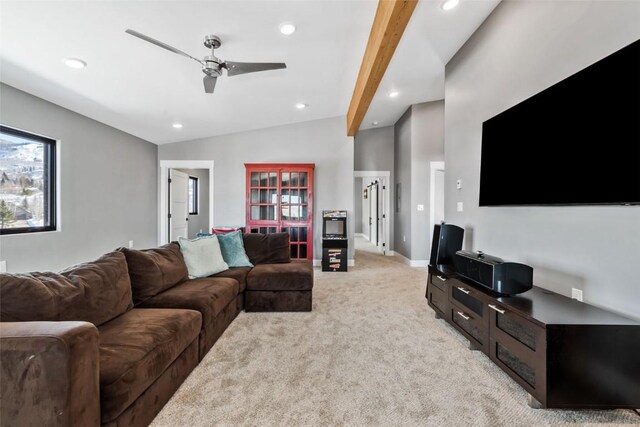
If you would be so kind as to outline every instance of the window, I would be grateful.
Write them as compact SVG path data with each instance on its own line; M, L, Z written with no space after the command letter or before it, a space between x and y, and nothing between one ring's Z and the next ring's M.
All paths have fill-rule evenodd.
M198 215L198 178L189 176L188 192L189 214L192 215Z
M14 234L47 231L52 231L56 229L56 185L55 181L56 173L56 141L51 139L0 125L0 234Z

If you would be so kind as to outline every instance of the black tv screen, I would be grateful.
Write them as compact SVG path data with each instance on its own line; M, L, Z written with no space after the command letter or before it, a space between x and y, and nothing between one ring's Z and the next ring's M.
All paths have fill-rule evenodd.
M605 58L484 122L482 128L481 172L480 177L480 206L539 205L640 204L640 39Z
M325 219L324 226L324 236L335 236L342 237L346 235L344 228L345 222L341 220L337 220Z

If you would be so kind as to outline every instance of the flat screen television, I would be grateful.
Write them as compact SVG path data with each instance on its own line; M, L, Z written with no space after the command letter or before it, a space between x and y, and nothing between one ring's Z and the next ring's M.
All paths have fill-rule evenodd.
M601 60L484 122L482 128L481 168L479 206L538 205L640 204L640 39Z

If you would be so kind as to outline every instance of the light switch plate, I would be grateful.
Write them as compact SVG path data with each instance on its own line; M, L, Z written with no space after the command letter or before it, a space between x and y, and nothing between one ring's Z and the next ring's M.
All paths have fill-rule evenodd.
M7 269L6 261L2 260L4 261L0 261L0 273L4 273L8 270Z
M582 302L583 300L583 291L579 289L575 288L572 288L572 293L571 295L572 299L575 299Z
M463 212L463 202L457 202L457 211L459 212Z
M133 248L134 246L134 241L132 240L130 240L128 244L129 249L130 248Z
M460 179L456 181L456 187L457 189L461 189L462 187L462 179L461 181Z

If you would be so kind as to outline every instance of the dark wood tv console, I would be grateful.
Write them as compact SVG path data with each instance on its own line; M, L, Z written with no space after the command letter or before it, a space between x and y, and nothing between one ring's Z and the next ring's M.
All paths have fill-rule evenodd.
M472 350L480 350L528 392L530 406L538 408L640 408L640 322L586 304L538 287L516 296L502 296L457 275L453 271L442 266L435 268L430 266L428 270L426 297L437 318L442 318L468 339Z

